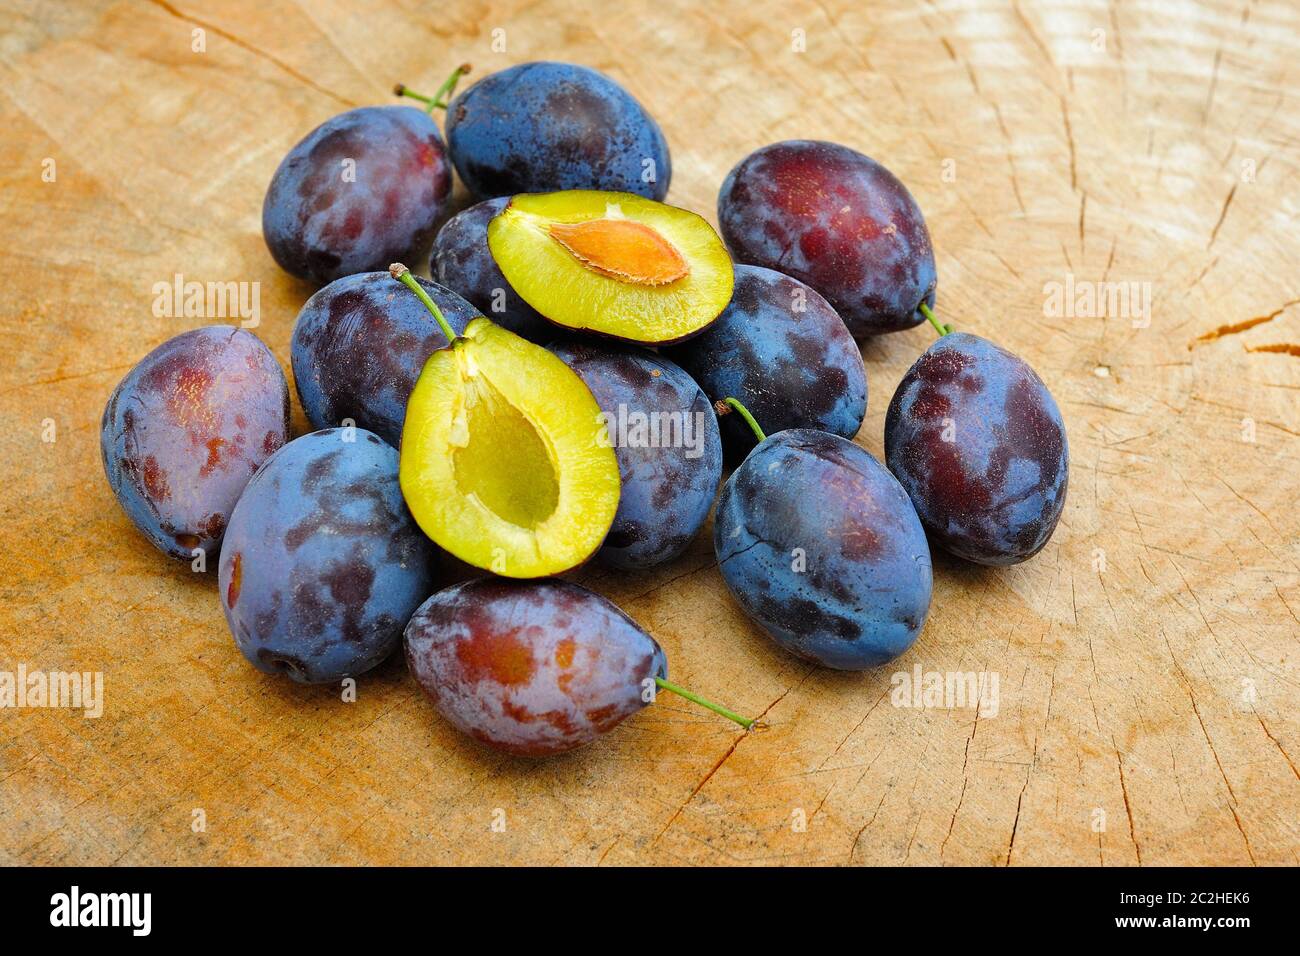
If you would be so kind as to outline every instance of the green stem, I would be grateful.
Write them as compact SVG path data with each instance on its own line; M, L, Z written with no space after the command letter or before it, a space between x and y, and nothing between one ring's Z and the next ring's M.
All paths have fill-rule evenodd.
M437 306L403 263L392 263L389 268L390 275L408 287L420 300L430 312L438 323L447 339L449 344L454 343L458 337Z
M955 331L953 325L940 323L934 313L926 303L922 301L918 308L930 323L936 329L941 337Z
M660 688L667 690L710 710L735 722L748 730L754 726L755 721L744 717L720 705L716 704L662 678L656 676L655 681Z
M727 397L715 404L715 409L719 415L728 414L730 410L736 411L748 425L755 435L759 443L765 441L767 437L761 428L748 410L740 401L733 397Z
M461 77L471 71L471 67L468 63L458 66L432 97L411 90L403 84L397 84L394 88L394 95L411 98L426 104L426 111L431 114L435 108L446 109L451 95Z

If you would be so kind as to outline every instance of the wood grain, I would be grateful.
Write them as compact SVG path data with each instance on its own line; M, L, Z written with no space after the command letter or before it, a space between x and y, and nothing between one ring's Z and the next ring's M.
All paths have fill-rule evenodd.
M1 429L0 667L103 671L107 706L99 720L55 709L0 710L0 863L412 863L1295 864L1300 858L1299 696L1300 252L1300 9L1291 3L933 2L907 9L851 2L654 3L503 2L358 4L173 0L60 3L0 3L0 226L3 230ZM942 316L1026 356L1052 388L1066 416L1072 452L1070 497L1055 539L1029 564L997 571L937 558L934 607L921 639L897 669L997 672L999 711L893 706L891 673L827 674L783 654L744 621L718 577L707 536L676 564L650 576L582 575L658 636L679 680L771 725L751 736L682 703L661 702L586 751L540 764L497 757L458 737L423 701L398 659L361 681L356 703L256 674L233 648L210 580L157 555L115 506L98 461L98 419L112 385L152 346L205 320L154 317L152 284L186 279L260 282L261 335L286 365L292 320L310 290L276 269L259 237L261 195L278 160L305 131L347 106L386 102L393 81L434 86L456 62L472 61L476 75L538 57L585 62L622 80L662 122L674 153L671 201L710 216L724 173L754 147L788 137L837 139L884 161L908 184L926 213L937 248ZM1151 283L1150 326L1121 315L1046 316L1047 285L1073 281ZM932 334L925 326L868 344L871 405L859 442L878 456L888 396ZM205 30L206 52L192 52L193 30Z

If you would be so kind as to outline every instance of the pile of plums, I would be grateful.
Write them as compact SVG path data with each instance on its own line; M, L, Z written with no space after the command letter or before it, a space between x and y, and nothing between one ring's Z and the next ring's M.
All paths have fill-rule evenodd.
M728 174L717 199L720 234L700 215L665 204L672 167L664 134L642 106L611 78L581 66L542 61L504 69L451 98L464 66L429 97L399 86L396 93L424 105L357 108L326 121L291 149L270 180L262 227L270 253L284 270L320 285L296 318L289 357L298 398L314 432L291 438L289 389L277 358L251 332L220 325L184 332L153 350L114 389L102 419L102 454L110 485L128 516L162 551L202 568L215 557L220 601L237 647L255 668L306 683L336 682L372 669L403 643L409 668L444 718L474 739L513 754L551 754L589 742L670 689L748 727L753 723L668 682L666 655L653 638L604 597L557 577L591 560L632 573L679 558L716 508L713 541L723 580L745 613L786 650L829 668L859 670L890 662L917 641L932 599L931 545L978 564L1007 565L1028 559L1047 544L1064 506L1069 460L1062 415L1029 365L990 341L943 326L934 315L936 268L928 229L913 196L885 167L853 149L820 141L784 141L753 151ZM906 374L888 406L884 465L854 441L867 412L867 376L857 339L912 328L928 320L940 335ZM449 556L488 574L435 591ZM453 167L475 203L448 219ZM395 261L423 254L432 236L429 281ZM446 141L431 115L446 109Z

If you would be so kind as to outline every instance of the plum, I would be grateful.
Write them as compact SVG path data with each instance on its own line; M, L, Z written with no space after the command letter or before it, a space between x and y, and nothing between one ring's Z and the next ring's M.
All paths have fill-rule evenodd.
M714 544L723 578L740 605L778 644L802 658L836 669L858 670L883 664L905 652L917 639L928 613L932 586L931 556L922 526L903 488L869 452L841 437L810 429L789 429L762 440L724 485L715 517Z
M607 565L626 570L644 570L667 562L682 554L707 518L721 479L722 447L711 403L693 379L671 361L645 350L585 343L564 343L550 347L586 383L603 412L618 459L622 485L621 496L612 526L597 558Z
M737 261L775 269L809 284L829 300L856 338L911 328L924 320L919 304L933 305L937 278L929 232L917 203L899 180L878 162L848 147L828 142L796 140L771 144L750 154L731 170L718 195L718 216L723 239Z
M129 518L163 553L190 560L196 549L214 553L241 492L258 467L288 440L289 428L289 393L284 374L273 355L255 334L230 326L212 326L183 332L154 349L125 376L111 394L101 421L101 453L109 485Z
M985 339L964 332L944 333L915 363L901 381L886 412L885 447L887 465L910 496L922 521L937 544L962 558L985 565L1007 565L1026 560L1042 549L1052 534L1064 506L1068 482L1068 445L1061 413L1044 383L1022 359Z
M626 191L661 201L667 194L672 167L667 143L657 123L627 91L608 76L586 67L558 62L530 62L493 73L457 96L448 109L446 124L449 151L458 174L476 200L522 193L580 189Z
M496 198L479 203L459 213L442 226L434 240L430 266L431 273L437 282L461 295L483 314L514 333L539 344L544 344L559 335L559 329L547 321L521 298L508 283L490 252L487 239L487 224L510 203L508 198Z
M341 114L320 125L294 147L277 168L265 196L262 220L264 240L277 263L288 272L321 285L347 275L383 268L424 244L444 210L451 191L451 173L441 135L432 117L412 106L361 107Z
M291 345L291 360L297 392L309 422L317 429L340 425L346 420L375 433L392 446L399 443L408 398L428 357L449 342L422 303L393 282L388 271L343 277L318 290L304 305L295 324ZM426 279L415 280L432 297L457 335L479 314L475 308L450 291Z
M222 550L219 572L219 594L230 630L243 656L262 672L284 674L298 683L318 684L358 675L381 663L397 645L409 617L432 590L434 549L411 519L398 487L398 453L373 433L359 429L326 429L302 436L281 448L250 481L233 513Z
M732 297L734 279L732 259L714 228L698 214L627 192L573 189L553 193L514 195L488 225L488 246L495 261L515 292L541 315L562 328L647 345L662 345L686 340L716 321Z
M738 398L767 429L813 428L852 439L860 428L867 408L867 377L860 350L840 317L822 296L800 281L763 267L736 265L734 296L719 320L697 337L666 351L716 400L727 396ZM738 461L753 443L748 429L734 416L722 421L722 436L729 455Z
M667 658L657 642L609 600L582 587L553 578L523 582L487 577L456 584L433 595L415 612L405 631L405 653L410 671L442 716L459 730L487 746L523 757L557 754L591 742L654 700L657 689L670 690L749 729L756 723L667 681Z
M559 753L589 742L647 704L646 683L668 676L666 656L656 641L607 599L577 585L550 578L526 583L482 577L434 593L415 613L405 631L406 658L412 674L443 716L459 730L488 745L520 756Z

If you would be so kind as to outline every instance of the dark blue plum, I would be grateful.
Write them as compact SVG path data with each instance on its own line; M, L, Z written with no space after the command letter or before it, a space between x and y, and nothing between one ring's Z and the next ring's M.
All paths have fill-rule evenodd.
M677 558L689 545L705 521L721 480L722 450L716 418L709 400L692 378L669 360L646 350L585 343L561 343L550 349L576 372L592 392L606 419L619 464L622 486L619 504L612 527L597 556L605 565L627 570L644 570Z
M933 307L937 278L931 241L923 215L907 188L882 165L855 150L829 142L796 140L771 144L750 154L731 171L719 192L718 213L721 235L736 261L773 268L802 280L828 299L856 338L911 328L924 320L920 303Z
M101 454L109 484L127 516L163 553L189 561L197 548L214 556L240 493L259 466L287 441L289 432L289 391L281 367L266 346L252 333L229 326L212 326L184 332L154 349L123 378L111 395L101 420Z
M459 294L494 322L538 344L545 344L560 335L559 328L546 320L520 297L508 283L489 250L487 239L487 225L509 202L509 198L496 198L479 203L453 216L439 231L433 243L430 271L436 281Z
M234 510L222 550L219 572L220 595L227 622L241 652L259 671L284 674L298 683L326 683L361 674L379 664L394 650L410 617L432 589L434 549L409 515L398 485L398 453L372 433L358 429L327 429L299 437L271 457L248 485Z
M886 463L912 498L918 514L936 543L962 558L985 565L1008 565L1024 561L1043 548L1053 533L1065 503L1068 480L1068 445L1063 421L1055 400L1037 374L1020 358L985 339L966 333L950 333L939 338L916 362L902 380L890 404L885 423Z
M446 206L451 189L451 172L441 134L430 115L408 106L358 108L334 117L315 129L288 153L271 180L263 205L263 236L277 264L293 275L322 284L347 275L381 269L423 247Z
M840 317L822 296L803 283L767 268L737 265L733 298L721 317L700 335L665 352L692 375L713 401L732 396L743 403L768 432L794 428L813 428L852 439L860 429L867 407L867 377L860 350ZM737 461L753 446L753 436L739 416L728 416L722 422L722 435L729 454Z
M835 669L857 670L883 664L904 653L920 634L931 600L931 557L923 528L903 488L870 453L843 438L815 430L793 429L774 434L757 446L723 486L714 523L715 549L726 585L749 616L782 646L801 657Z
M310 297L297 317L291 344L291 362L298 394L309 422L317 429L341 425L348 419L394 446L399 444L408 398L428 356L449 344L435 321L419 300L384 271L360 274L338 279ZM428 280L417 279L458 334L478 311L454 293Z
M661 202L667 194L671 172L670 154L662 131L640 103L610 77L586 67L556 62L524 63L490 75L457 96L448 109L446 123L450 155L459 175L475 199L571 189L588 189L632 192Z

